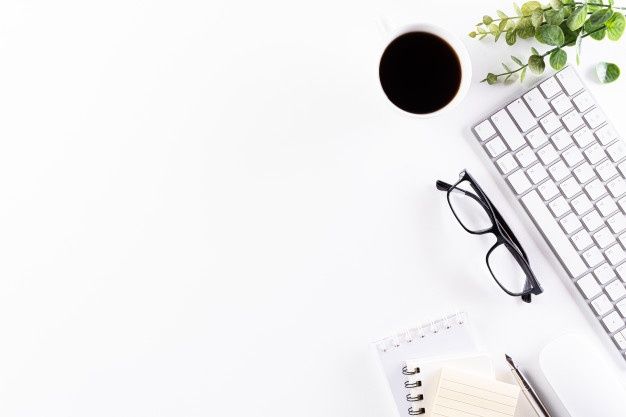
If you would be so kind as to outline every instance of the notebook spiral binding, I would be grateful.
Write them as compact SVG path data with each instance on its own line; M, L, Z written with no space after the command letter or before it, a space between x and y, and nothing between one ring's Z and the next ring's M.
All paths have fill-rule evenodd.
M467 320L466 313L462 312L452 314L440 319L432 321L426 324L406 331L383 340L378 343L378 349L384 352L401 346L401 344L417 342L431 334L436 334L443 331L450 330L452 327L464 325ZM420 373L419 366L413 369L409 369L405 365L402 369L402 374L408 377L404 383L404 387L409 390L422 386L421 380L410 378ZM425 408L415 405L411 405L408 409L408 415L412 416L425 414ZM423 395L412 393L410 390L406 395L406 400L411 403L423 401Z

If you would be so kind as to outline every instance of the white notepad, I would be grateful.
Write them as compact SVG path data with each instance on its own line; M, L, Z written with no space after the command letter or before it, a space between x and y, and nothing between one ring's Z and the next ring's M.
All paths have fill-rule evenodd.
M415 375L414 370L407 368L407 359L413 358L417 359L424 358L477 354L477 347L465 313L460 313L447 316L416 327L386 338L374 343L400 416L419 415L424 413L423 408L418 402L408 401L408 377Z
M442 368L431 412L431 417L513 417L517 406L520 390L518 385L510 384L449 368Z

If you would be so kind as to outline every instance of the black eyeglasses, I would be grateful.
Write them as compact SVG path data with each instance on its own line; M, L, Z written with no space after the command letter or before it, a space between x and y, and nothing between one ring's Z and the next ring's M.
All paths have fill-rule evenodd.
M453 185L437 180L436 185L437 189L446 192L449 205L454 215L463 228L469 233L479 235L491 233L497 238L496 242L486 255L486 263L491 274L498 285L508 294L512 296L520 296L524 302L531 303L531 294L539 295L544 291L541 287L530 267L528 258L520 243L511 230L499 212L472 176L465 170L460 173L460 179Z

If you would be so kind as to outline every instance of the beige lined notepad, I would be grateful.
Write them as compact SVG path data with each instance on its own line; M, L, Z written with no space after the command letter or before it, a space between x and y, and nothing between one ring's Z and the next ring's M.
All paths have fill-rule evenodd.
M514 416L520 392L519 386L498 381L473 374L444 367L441 372L433 405L430 415L434 417L499 417Z

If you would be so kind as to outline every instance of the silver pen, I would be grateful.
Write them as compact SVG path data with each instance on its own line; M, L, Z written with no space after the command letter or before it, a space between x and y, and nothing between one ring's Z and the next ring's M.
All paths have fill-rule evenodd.
M527 380L519 370L513 361L511 357L505 354L506 361L510 366L513 374L524 395L532 406L537 415L541 417L551 417L551 416L544 405L539 398L537 394L530 384Z

